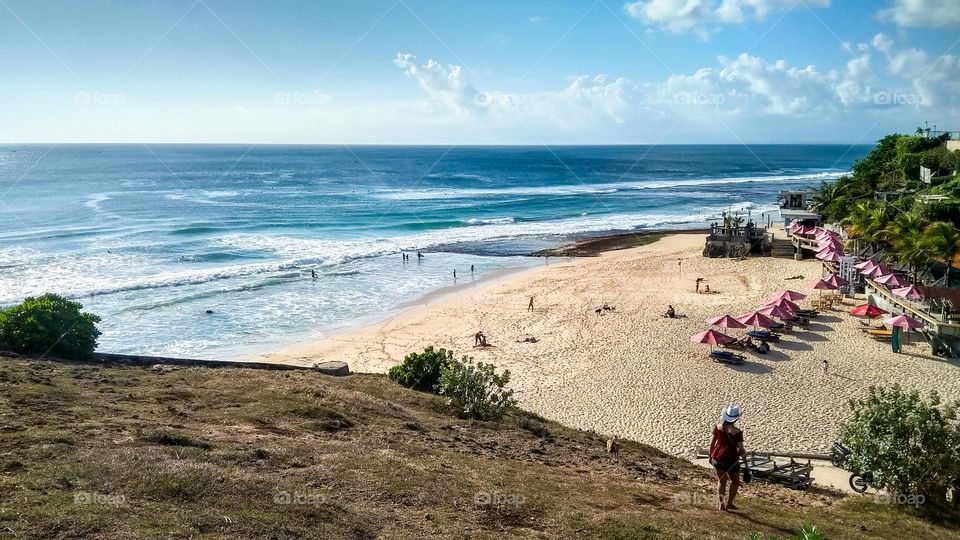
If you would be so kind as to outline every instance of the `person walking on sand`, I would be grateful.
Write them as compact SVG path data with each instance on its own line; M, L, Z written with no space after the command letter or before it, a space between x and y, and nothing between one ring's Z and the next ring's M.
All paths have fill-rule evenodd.
M529 298L529 300L527 310L531 312L534 311L534 297L532 294Z
M741 460L746 474L749 474L743 440L743 432L734 425L740 417L741 413L740 408L736 405L729 405L722 410L721 417L722 421L714 426L710 445L709 460L714 467L718 478L717 493L718 509L722 511L730 511L738 508L733 504L740 485ZM730 484L728 493L727 488L728 479Z
M822 362L823 372L824 374L828 374L828 361L825 359L823 359Z

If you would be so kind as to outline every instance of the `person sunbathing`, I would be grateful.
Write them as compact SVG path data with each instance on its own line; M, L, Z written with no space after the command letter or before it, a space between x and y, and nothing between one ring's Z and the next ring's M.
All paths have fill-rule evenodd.
M676 313L674 308L672 305L668 305L668 308L666 312L665 317L670 318L676 318Z

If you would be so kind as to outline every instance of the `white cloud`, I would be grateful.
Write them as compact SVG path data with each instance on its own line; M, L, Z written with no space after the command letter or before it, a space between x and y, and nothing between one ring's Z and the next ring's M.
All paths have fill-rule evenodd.
M790 9L799 4L796 0L636 0L625 4L625 10L630 16L648 24L676 33L693 32L705 37L709 34L712 26L728 24L740 24L750 20L762 20L772 13ZM805 0L805 4L810 7L821 7L829 5L830 0Z
M889 8L879 11L880 19L892 21L901 26L912 27L926 27L941 28L960 27L960 1L956 0L894 0L893 5Z

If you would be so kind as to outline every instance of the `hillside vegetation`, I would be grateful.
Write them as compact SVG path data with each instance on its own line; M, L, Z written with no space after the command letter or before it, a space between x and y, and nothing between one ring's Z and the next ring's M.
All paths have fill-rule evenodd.
M745 538L754 532L789 537L805 523L815 524L832 539L960 537L944 517L908 507L876 504L871 497L847 497L820 491L805 493L756 483L744 488L740 513L720 513L712 507L713 473L640 444L624 442L619 457L607 456L604 436L573 430L514 409L497 422L457 419L441 397L404 388L379 375L332 378L309 371L279 372L249 369L140 367L0 358L0 538L372 538L376 537L537 538Z

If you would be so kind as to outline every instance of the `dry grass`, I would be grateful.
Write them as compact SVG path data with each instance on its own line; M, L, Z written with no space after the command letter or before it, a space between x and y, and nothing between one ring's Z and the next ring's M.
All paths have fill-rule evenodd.
M499 422L471 422L451 417L440 398L403 389L374 374L332 379L315 373L198 368L163 370L3 358L0 373L0 538L299 538L448 537L503 538L745 538L751 531L787 535L806 521L818 524L832 538L958 538L956 531L907 509L876 505L863 498L847 499L827 492L801 493L770 486L750 486L743 496L740 514L719 514L706 503L712 485L709 473L643 445L625 442L617 460L606 456L603 436L572 430L519 410ZM693 504L675 503L678 492Z

